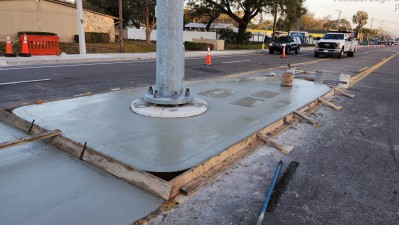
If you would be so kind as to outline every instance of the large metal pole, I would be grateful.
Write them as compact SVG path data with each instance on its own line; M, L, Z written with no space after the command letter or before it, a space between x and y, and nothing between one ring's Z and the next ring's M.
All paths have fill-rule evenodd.
M183 26L183 16L184 0L157 0L156 14L157 18L157 43L156 50L157 54L156 67L156 86L154 90L151 86L148 92L144 97L146 101L154 104L167 105L178 105L188 103L192 101L188 90L183 91L184 65Z
M79 39L79 46L80 54L86 54L85 34L84 31L84 18L83 13L82 0L77 0L77 13L78 21Z

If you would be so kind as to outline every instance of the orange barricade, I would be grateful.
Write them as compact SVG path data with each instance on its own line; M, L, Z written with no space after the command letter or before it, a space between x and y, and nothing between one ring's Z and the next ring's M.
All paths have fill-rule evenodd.
M57 36L52 36L32 35L27 35L27 37L29 52L33 55L59 55L61 54L61 50L59 48L59 37ZM22 34L19 39L20 43L22 44L24 37Z

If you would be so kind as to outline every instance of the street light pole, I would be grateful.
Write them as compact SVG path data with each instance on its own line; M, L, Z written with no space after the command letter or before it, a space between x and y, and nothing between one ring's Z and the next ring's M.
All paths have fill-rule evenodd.
M86 54L85 34L84 29L84 18L83 11L82 0L77 0L77 12L78 22L79 40L79 46L80 54Z

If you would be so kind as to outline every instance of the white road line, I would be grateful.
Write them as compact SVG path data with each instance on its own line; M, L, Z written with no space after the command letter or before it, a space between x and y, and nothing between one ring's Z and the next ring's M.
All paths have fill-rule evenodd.
M252 61L250 60L242 60L240 61L236 61L226 62L222 62L226 64L238 63Z
M39 82L46 81L50 81L50 79L42 79L38 80L32 80L22 81L12 82L4 83L0 83L0 86L4 85L17 84L26 83Z
M153 62L157 60L148 60L146 61L136 61L118 62L111 62L95 63L77 64L72 64L54 65L43 66L29 67L25 67L7 68L0 68L0 71L16 70L31 69L53 68L68 67L88 66L99 65L121 64L136 63Z
M357 71L360 72L365 71L365 70L369 68L370 67L365 67Z

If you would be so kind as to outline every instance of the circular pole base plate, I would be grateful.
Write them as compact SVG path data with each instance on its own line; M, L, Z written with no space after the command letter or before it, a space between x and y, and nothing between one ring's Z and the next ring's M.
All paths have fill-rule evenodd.
M201 114L207 111L208 107L207 103L203 100L198 98L193 98L191 103L182 105L171 106L152 104L142 98L134 100L131 104L131 110L137 114L146 116L150 117L165 118L182 118L196 116Z

